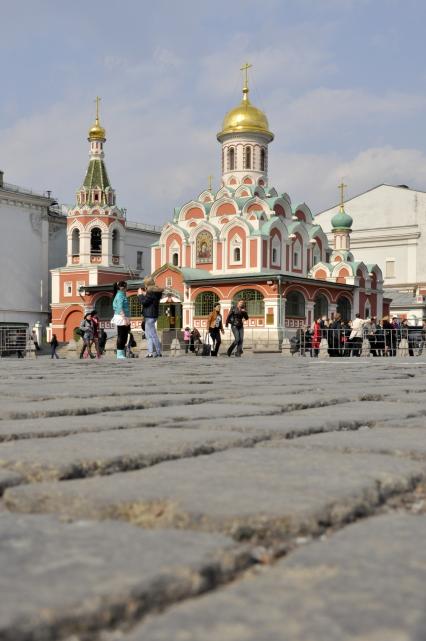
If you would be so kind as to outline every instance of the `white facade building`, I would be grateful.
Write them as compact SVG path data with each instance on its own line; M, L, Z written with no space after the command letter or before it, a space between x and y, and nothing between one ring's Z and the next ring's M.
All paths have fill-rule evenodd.
M351 239L351 250L355 258L377 263L382 270L384 278L385 296L396 299L394 305L391 304L391 312L399 316L420 319L426 316L426 192L411 189L404 185L394 186L383 184L345 201L346 207L353 219ZM340 207L337 205L320 213L315 218L331 240L331 220ZM405 292L403 310L397 299L396 292ZM412 305L407 300L411 296Z
M32 327L37 321L45 326L49 315L49 300L50 286L49 269L62 263L66 247L66 218L52 208L53 199L20 187L3 182L3 173L0 171L0 218L2 232L0 236L0 284L1 288L0 313L0 322L4 324L13 323L24 323Z

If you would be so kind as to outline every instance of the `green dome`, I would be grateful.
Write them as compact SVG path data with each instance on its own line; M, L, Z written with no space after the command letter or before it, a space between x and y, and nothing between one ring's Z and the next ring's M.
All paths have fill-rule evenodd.
M332 225L333 229L350 229L352 225L353 221L352 217L346 213L342 207L339 211L331 220Z

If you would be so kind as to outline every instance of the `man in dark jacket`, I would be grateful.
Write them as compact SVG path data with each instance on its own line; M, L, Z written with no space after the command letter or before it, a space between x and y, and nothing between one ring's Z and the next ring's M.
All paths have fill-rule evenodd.
M233 351L236 347L235 354L236 357L240 357L243 350L244 330L244 320L248 320L248 315L246 310L245 301L239 300L236 307L232 307L228 315L226 322L226 327L230 324L235 339L226 352L229 358L232 354Z
M156 324L159 314L159 306L163 291L161 288L157 287L152 277L144 277L144 288L138 289L138 298L142 306L142 313L145 323L145 332L148 344L148 351L147 358L162 357L161 346L156 329Z

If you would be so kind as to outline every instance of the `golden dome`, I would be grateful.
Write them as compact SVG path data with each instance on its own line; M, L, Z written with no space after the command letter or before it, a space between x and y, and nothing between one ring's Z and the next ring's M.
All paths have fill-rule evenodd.
M260 133L268 136L270 141L274 138L273 134L269 129L269 125L268 120L264 112L252 105L248 97L249 90L246 85L243 89L243 99L239 105L227 113L223 121L222 130L217 136L219 141L223 135L231 133Z
M106 138L106 132L104 128L100 125L99 118L99 103L101 99L97 96L95 101L96 103L96 116L94 125L90 128L88 136L88 141L97 141L95 140L104 141Z
M104 128L100 125L99 118L97 117L93 126L90 128L88 136L89 141L97 140L101 140L102 141L106 139L106 132Z

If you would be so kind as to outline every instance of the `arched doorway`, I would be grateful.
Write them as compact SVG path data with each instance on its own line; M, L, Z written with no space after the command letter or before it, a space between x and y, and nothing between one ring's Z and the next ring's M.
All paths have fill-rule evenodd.
M340 296L338 300L337 301L337 306L336 310L338 314L340 314L343 320L347 321L351 320L351 304L349 300L349 299L344 296Z
M328 317L328 301L324 294L320 294L315 298L314 305L314 321L324 316Z
M69 341L74 339L74 332L75 328L79 327L80 324L83 318L83 311L75 310L70 312L66 319L65 324L65 341Z

